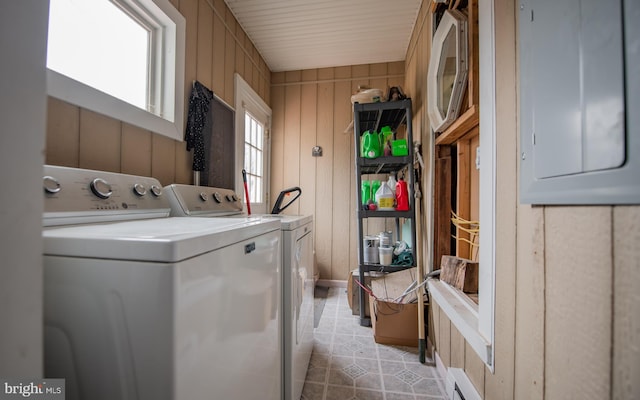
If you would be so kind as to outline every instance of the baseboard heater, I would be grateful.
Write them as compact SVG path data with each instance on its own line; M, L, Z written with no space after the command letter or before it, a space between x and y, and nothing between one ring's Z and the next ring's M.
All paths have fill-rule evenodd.
M482 400L475 388L463 370L459 368L453 368L449 367L446 378L446 399L451 400Z

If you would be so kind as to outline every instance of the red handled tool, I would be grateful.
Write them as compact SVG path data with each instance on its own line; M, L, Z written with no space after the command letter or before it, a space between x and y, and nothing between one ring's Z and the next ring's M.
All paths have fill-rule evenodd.
M247 183L246 170L244 169L243 168L242 172L244 187L246 202L248 215L251 215L251 211L249 195L248 187Z

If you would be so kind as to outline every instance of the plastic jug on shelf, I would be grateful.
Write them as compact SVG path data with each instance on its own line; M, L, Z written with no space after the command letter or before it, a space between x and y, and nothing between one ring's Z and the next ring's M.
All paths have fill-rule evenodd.
M383 126L380 133L381 149L381 153L385 156L392 156L392 151L391 142L393 138L393 132L389 126Z
M407 182L400 178L396 185L396 211L409 211L409 197L408 193Z
M373 132L367 129L363 134L361 138L361 155L366 158L376 158L381 155L380 136L377 132Z
M375 195L376 202L378 205L378 209L384 211L394 211L394 205L395 195L389 187L386 182L382 182L380 186Z
M371 184L372 182L365 180L363 180L361 184L362 186L361 191L362 189L362 204L364 205L368 204L370 199L371 199Z

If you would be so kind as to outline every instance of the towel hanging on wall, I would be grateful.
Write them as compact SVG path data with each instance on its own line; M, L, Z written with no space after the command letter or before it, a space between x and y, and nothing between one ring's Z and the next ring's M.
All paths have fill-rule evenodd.
M192 169L195 171L205 171L205 149L203 131L205 125L207 121L207 117L211 101L213 97L213 92L198 81L194 81L189 101L188 117L185 135L186 151L194 150L193 157L193 164Z

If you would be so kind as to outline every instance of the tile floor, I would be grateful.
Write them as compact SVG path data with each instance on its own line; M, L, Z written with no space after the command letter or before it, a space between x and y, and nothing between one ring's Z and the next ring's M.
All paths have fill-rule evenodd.
M419 363L417 348L382 345L374 342L371 328L359 326L359 317L353 316L347 302L346 288L330 288L318 326L315 330L315 343L301 399L306 400L405 400L444 399L444 382L438 374L434 362L428 359L426 364Z

